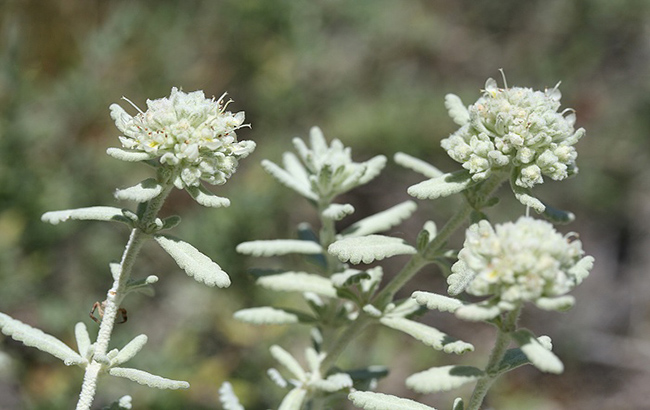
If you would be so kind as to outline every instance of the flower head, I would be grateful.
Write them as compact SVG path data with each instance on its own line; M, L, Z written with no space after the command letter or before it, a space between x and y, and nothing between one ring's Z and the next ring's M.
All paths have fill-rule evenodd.
M110 105L111 115L118 129L124 134L120 140L127 153L144 154L135 158L158 159L159 165L172 171L174 185L180 189L199 186L201 180L214 184L223 184L235 172L239 159L247 156L255 149L255 143L251 141L237 141L236 130L244 126L244 112L233 113L225 110L231 101L224 101L226 94L217 100L206 99L202 91L187 93L172 87L170 96L154 100L147 100L147 110L132 116L117 104Z
M470 173L474 181L480 181L487 178L495 171L511 170L514 184L522 188L530 188L543 182L543 176L547 176L554 180L561 180L577 172L575 161L577 154L573 146L584 134L584 129L574 130L575 115L570 108L559 113L561 94L557 84L554 88L543 91L536 91L529 88L513 87L498 88L495 80L491 78L487 80L483 94L474 104L466 108L456 95L447 95L446 104L452 118L462 127L441 142L442 147L446 150L451 158L462 164Z
M452 274L447 278L451 288L455 287L454 294L464 290L468 293L477 296L493 296L492 301L502 310L510 310L519 304L528 301L537 303L541 307L555 309L561 306L548 302L566 294L586 277L593 263L592 256L583 256L582 243L571 234L564 236L557 232L549 222L522 216L518 221L498 225L494 228L485 220L471 226L467 231L464 246L458 255L458 260L452 267ZM562 303L563 307L573 302L564 298Z

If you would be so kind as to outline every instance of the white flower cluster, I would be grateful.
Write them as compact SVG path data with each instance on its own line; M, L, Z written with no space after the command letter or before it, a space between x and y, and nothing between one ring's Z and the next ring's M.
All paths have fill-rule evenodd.
M570 108L559 113L561 94L557 86L544 92L520 87L498 88L495 80L491 78L487 80L483 94L474 104L466 108L457 96L449 94L446 98L446 105L453 120L462 127L442 141L441 145L447 151L451 158L457 161L471 173L473 181L480 181L489 177L493 171L512 170L514 183L521 188L530 188L543 182L542 174L556 180L561 180L577 172L575 161L577 154L573 146L585 133L583 128L574 131L575 115Z
M447 281L451 284L465 282L465 292L478 296L495 296L500 310L510 310L520 303L528 301L537 302L541 299L556 298L565 294L581 282L587 275L593 263L592 256L583 256L582 243L571 234L564 236L557 232L549 222L522 216L516 223L510 222L493 227L485 220L471 226L467 231L464 246L458 255L459 260L452 266L452 272Z
M237 141L236 130L244 126L244 112L233 113L225 110L230 101L224 101L226 94L217 100L206 99L202 91L187 93L172 88L170 97L147 101L147 110L134 116L129 115L123 108L116 104L110 105L111 115L119 129L124 135L119 138L122 144L129 152L146 153L146 159L160 158L160 164L174 171L174 185L180 189L199 186L201 180L214 184L223 184L235 172L239 159L247 156L255 149L255 143L251 141Z

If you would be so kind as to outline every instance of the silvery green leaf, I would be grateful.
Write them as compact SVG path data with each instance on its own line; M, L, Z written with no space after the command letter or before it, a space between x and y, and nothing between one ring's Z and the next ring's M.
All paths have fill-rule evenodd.
M291 152L285 152L282 157L283 161L283 167L293 178L303 182L307 187L309 184L309 175L307 171L296 155Z
M263 160L261 164L265 171L278 180L279 182L287 187L292 189L301 195L308 199L316 201L318 197L312 190L310 184L302 180L295 177L271 161Z
M236 250L239 253L251 255L258 257L263 256L271 256L284 255L292 253L307 254L319 254L323 252L321 245L316 242L303 240L281 239L276 240L260 240L244 242L237 245Z
M111 273L113 280L118 280L121 274L121 263L111 262L109 264L109 269Z
M123 211L119 208L103 206L94 206L96 207L91 207L47 212L42 215L41 220L55 225L61 222L64 222L71 219L74 220L86 220L107 221L116 220L120 221L123 216Z
M477 368L469 366L459 366L449 365L451 366L434 367L424 371L409 376L406 380L407 387L420 393L430 393L444 391L448 391L461 386L467 383L474 382L484 375L483 371Z
M392 317L405 317L410 315L420 310L421 306L412 298L408 298L396 306L392 302L385 310L385 315Z
M75 326L75 336L79 354L83 357L88 357L88 350L91 346L91 342L89 334L86 325L82 322L78 322Z
M307 391L303 389L299 388L294 388L286 395L282 401L278 410L301 410L304 401L307 393Z
M326 356L326 354L322 352L317 352L313 347L309 347L305 349L305 356L307 363L307 368L311 374L320 374L320 369L322 362Z
M342 237L358 237L385 231L399 224L413 214L417 207L415 201L406 201L383 211L363 219L346 228L342 233Z
M382 155L378 155L363 163L365 166L365 171L358 181L358 185L362 185L367 183L379 175L385 166L387 161L386 157Z
M332 297L336 297L336 290L329 279L316 274L312 274L304 272L285 272L285 273L263 276L258 279L256 283L265 288L277 291L313 292L325 296Z
M321 213L325 218L336 221L342 220L345 217L354 213L354 207L349 204L331 204Z
M127 368L113 367L108 370L108 374L112 375L112 376L125 378L138 383L144 385L154 388L163 389L185 389L190 387L189 382L169 379L140 370L131 368Z
M267 371L267 375L271 380L272 381L281 388L285 388L288 386L288 382L284 379L278 370L274 368L269 368Z
M521 187L515 184L515 180L516 176L514 172L510 179L510 185L513 192L517 200L522 204L533 209L538 213L542 213L545 212L546 206L538 199L532 196L530 192L530 189Z
M333 274L330 278L331 282L335 287L340 288L347 287L351 285L359 282L364 279L370 279L370 275L366 272L354 269L347 269L343 272Z
M200 186L194 186L186 187L186 190L194 200L202 206L215 208L222 207L226 207L230 206L230 200L227 198L218 196L212 193L205 188L206 187Z
M497 372L502 373L509 371L521 366L531 363L527 356L523 352L520 348L515 348L511 349L508 349L502 360L499 365ZM548 350L552 350L552 344L550 338L547 336L541 336L536 339L544 348Z
M366 294L370 294L372 292L377 288L383 277L383 270L381 266L377 266L367 270L366 273L371 277L368 279L362 279L360 283L362 291Z
M149 178L132 187L116 190L114 194L115 198L119 200L129 200L141 203L146 202L158 196L162 192L163 188L155 179Z
M468 109L462 102L462 100L457 96L453 94L447 94L445 97L445 107L447 108L449 115L456 124L462 126L468 123L470 118Z
M417 252L415 248L408 244L403 239L379 235L370 235L361 237L350 237L339 240L331 244L328 249L329 253L337 257L343 262L348 262L355 264L362 262L366 264L389 257L397 255L414 254Z
M453 265L453 273L447 277L448 289L448 293L453 296L455 296L463 292L476 275L476 273L467 266L464 261L459 261Z
M12 318L6 314L0 313L0 330L6 335L17 341L21 342L27 346L34 347L42 351L50 354L63 361L66 366L75 365L84 365L88 361L54 336L47 334L20 321Z
M276 324L283 324L298 323L299 319L298 315L284 310L270 307L258 307L256 308L251 308L240 310L234 313L233 317L238 320L246 323L259 325Z
M112 147L107 149L106 153L110 156L119 160L130 162L137 162L147 160L153 157L148 153L140 151L134 151L118 148Z
M172 215L163 219L163 225L160 230L168 230L173 228L179 225L181 221L181 220L180 216L176 215Z
M571 222L575 220L575 216L572 212L566 211L561 210L550 206L544 203L545 209L542 214L545 218L553 223L558 224L566 224Z
M439 176L444 173L434 166L422 160L404 153L399 152L394 155L394 161L399 165L412 170L421 174L428 178L434 178Z
M579 285L588 275L593 266L594 262L594 258L591 256L585 256L572 267L569 269L568 273L576 279L576 285Z
M437 236L437 228L434 222L429 220L425 222L422 229L418 235L417 240L417 249L420 251L424 251L429 243Z
M464 403L462 399L463 398L456 398L454 401L453 405L452 410L464 410Z
M245 410L243 406L240 403L238 398L234 392L232 386L229 382L225 381L221 386L219 390L219 398L224 410Z
M367 304L362 307L363 311L367 314L374 317L378 318L382 316L383 312L371 304Z
M271 355L282 365L295 376L298 380L303 381L307 379L307 375L298 362L291 354L279 346L274 344L270 349Z
M565 311L571 308L575 303L575 298L570 295L565 295L558 297L542 297L535 300L535 305L541 309L546 310Z
M337 373L329 376L323 380L318 380L312 383L312 386L317 389L326 392L334 392L352 387L353 381L349 374L345 373Z
M188 243L175 238L161 235L155 235L154 238L167 253L175 260L179 267L196 280L209 286L228 287L230 284L230 279L226 273L215 262Z
M475 350L471 344L455 339L440 331L432 327L401 317L383 317L379 320L382 324L405 333L424 343L425 345L430 346L437 350L441 350L447 353L460 354Z
M451 195L462 191L475 184L467 170L462 170L451 173L444 174L416 184L408 188L407 193L410 195L420 199L434 199Z
M132 409L132 397L128 395L122 397L118 400L113 402L110 406L106 407L102 407L104 408L101 410L128 410Z
M498 306L486 303L480 303L478 304L471 304L462 306L455 311L455 314L458 318L469 321L484 321L492 319L498 316L501 312Z
M515 332L514 332L512 336L516 343L520 346L521 350L535 367L544 372L559 374L563 372L564 368L562 363L559 358L548 349L541 343L535 337L531 332L525 329L521 329Z
M412 298L420 305L425 306L429 309L444 312L454 312L464 304L461 301L457 299L433 293L421 291L417 291L412 294Z
M409 399L401 398L391 395L380 393L365 391L356 391L348 394L348 399L357 407L367 410L435 410L435 408L419 403Z
M116 366L126 362L132 358L143 348L146 343L148 339L146 335L142 334L137 336L133 339L121 349L117 355L111 360L111 366Z
M130 279L127 283L126 292L137 292L148 296L152 296L156 293L151 285L158 282L159 278L154 275L149 275L147 278L134 280L135 279Z

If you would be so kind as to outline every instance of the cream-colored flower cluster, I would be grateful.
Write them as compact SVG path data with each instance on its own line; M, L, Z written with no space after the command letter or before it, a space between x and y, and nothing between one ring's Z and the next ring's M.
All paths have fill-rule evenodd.
M580 283L587 275L593 263L592 256L583 256L582 243L571 234L564 236L557 232L549 222L521 216L515 223L510 222L493 227L485 220L471 226L467 231L463 249L459 252L458 260L452 267L452 273L448 279L449 284L465 281L465 292L477 296L495 296L500 308L508 311L523 301L537 302L541 299L547 300L564 295Z
M213 184L223 184L235 172L239 159L247 156L255 149L255 143L251 141L237 141L236 130L244 126L244 112L233 113L225 110L230 101L224 101L226 94L217 100L206 99L202 91L187 93L172 87L171 96L154 100L147 100L147 110L134 116L129 115L123 108L116 104L110 105L111 115L118 128L124 135L119 138L123 146L130 152L147 153L147 159L158 158L162 166L173 170L174 185L180 189L199 186L201 180Z
M473 180L480 181L489 177L493 171L511 170L515 184L523 188L530 188L543 182L543 174L554 180L561 180L576 172L575 161L577 154L573 146L584 134L584 129L574 130L575 115L570 108L559 113L561 94L557 86L542 92L520 87L498 88L495 80L490 78L487 82L482 96L472 105L465 107L457 96L449 94L446 99L446 104L453 119L462 127L442 141L441 145L453 159L457 161L470 172Z

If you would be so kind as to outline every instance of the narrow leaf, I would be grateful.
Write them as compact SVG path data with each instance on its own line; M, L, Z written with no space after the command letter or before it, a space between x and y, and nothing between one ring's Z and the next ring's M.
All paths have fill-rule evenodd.
M255 308L251 308L240 310L234 313L233 317L237 320L247 323L257 325L280 324L298 323L299 319L297 315L284 310L270 307L259 307Z
M539 298L535 301L535 305L540 308L544 310L566 311L572 307L575 303L575 298L570 295L565 295L558 297L553 298L543 297Z
M108 221L115 220L122 221L123 215L122 209L113 207L101 206L94 207L91 207L47 212L42 215L41 220L55 225L61 222L64 222L71 219L74 220L85 220Z
M222 197L215 195L202 186L193 186L187 187L186 190L194 200L202 206L215 208L222 207L226 207L230 206L230 201L228 198Z
M535 367L544 372L559 374L563 372L564 368L560 359L535 338L535 337L530 331L523 329L513 332L513 338L520 347L522 351L528 358Z
M284 389L288 386L288 382L284 379L278 370L274 368L269 368L267 371L267 375L275 384Z
M421 174L428 178L434 178L439 176L443 174L439 169L428 163L422 160L404 153L399 152L394 155L394 161L399 165L412 170Z
M454 401L453 405L452 410L464 410L464 403L462 399L463 398L456 398Z
M470 118L468 109L462 102L462 101L457 95L451 94L447 94L445 97L445 107L447 108L449 115L456 124L462 126L468 123Z
M461 386L467 383L474 382L484 375L483 371L477 368L469 366L457 366L452 365L448 366L436 367L412 375L406 379L406 383L407 387L420 393L430 393L444 391L448 391Z
M319 275L302 272L286 272L280 274L270 275L261 277L257 280L257 284L268 289L279 291L287 291L310 292L316 293L325 296L332 297L336 297L336 290L330 280Z
M185 389L190 387L189 382L169 379L146 372L139 369L114 367L109 369L107 373L113 376L125 378L138 383L144 385L154 388L163 389Z
M412 296L418 304L425 306L429 309L436 310L443 312L454 312L464 304L460 300L433 293L421 291L417 291L412 294Z
M480 303L482 304L472 304L463 306L459 308L455 311L455 314L458 318L469 321L484 321L492 319L496 317L501 313L499 308L495 305Z
M240 243L236 248L237 252L258 257L263 256L271 256L284 255L292 253L307 254L319 254L323 252L322 247L317 242L302 240L279 239L277 240L259 240Z
M282 365L295 376L298 380L302 381L306 380L307 376L305 372L300 365L296 359L288 352L279 346L274 344L270 349L271 355Z
M516 178L515 172L513 172L510 178L510 185L513 192L517 200L524 205L533 209L538 213L542 213L545 211L546 207L540 200L532 196L530 189L518 186L515 182Z
M461 192L476 183L470 177L469 171L463 170L452 173L448 173L419 183L408 188L408 194L420 199L434 199L447 196Z
M347 287L359 282L364 279L370 279L370 275L366 272L354 269L347 269L343 272L333 274L330 278L331 282L334 286L338 288L342 288Z
M566 211L561 210L550 206L544 203L545 209L542 214L545 218L553 223L558 224L566 224L571 222L575 220L575 216L572 212Z
M126 362L132 358L143 348L146 343L148 339L146 335L142 334L137 336L133 339L126 345L120 350L116 357L111 360L111 365L116 366Z
M341 220L347 216L352 214L355 211L353 206L349 204L330 204L322 213L323 216L331 220L337 221Z
M413 337L428 346L430 346L437 350L441 350L447 353L460 354L475 350L471 344L455 339L440 331L432 327L401 317L384 317L379 320L384 325L403 332Z
M358 185L362 185L367 183L379 175L385 166L387 161L386 157L382 155L378 155L363 163L365 170L363 174L358 181Z
M116 190L114 194L115 198L119 200L129 200L141 203L146 202L158 196L162 192L163 188L155 179L149 178L132 187Z
M60 340L53 336L45 333L5 314L0 313L0 328L4 334L17 341L21 342L27 346L34 347L44 352L48 353L61 360L68 366L73 365L81 365L87 362L81 355L73 350Z
M307 391L303 389L299 388L294 388L285 396L278 409L279 410L301 410L304 401L307 393Z
M134 151L118 148L112 147L107 149L106 153L110 156L119 160L130 162L137 162L147 160L153 157L148 153L140 151Z
M593 256L585 256L572 267L569 271L569 275L575 277L576 285L580 284L589 274L590 270L593 268L594 260Z
M417 204L413 201L406 201L383 211L363 219L353 224L342 232L342 236L347 237L358 237L385 231L399 224L406 219L410 217L417 208Z
M243 406L240 403L238 398L234 392L232 386L229 382L225 381L221 386L219 390L219 398L224 410L245 410Z
M362 262L366 264L392 256L406 254L414 254L418 251L403 240L399 238L377 235L368 235L370 236L344 238L331 244L328 249L329 253L336 256L343 262L348 262L355 264Z
M448 293L453 296L455 296L463 292L476 275L476 273L472 270L462 261L457 261L452 267L452 274L448 276L447 280L448 286Z
M209 286L228 287L230 284L230 280L227 274L215 262L188 243L175 238L161 235L155 235L154 238L167 253L175 260L179 267L196 280Z
M287 187L292 189L301 195L307 198L315 201L318 200L318 196L313 192L308 184L298 177L294 176L271 161L263 160L261 164L265 171L278 180L279 182Z
M329 376L325 379L316 381L312 384L313 387L319 390L330 393L349 388L353 386L353 381L349 374L345 373L337 373Z
M75 336L77 344L79 354L83 357L87 357L88 350L91 346L91 342L89 334L86 325L82 322L78 322L75 326Z
M409 399L401 398L391 395L380 393L365 391L356 391L348 394L348 399L357 407L367 410L435 410L435 408L419 403Z

